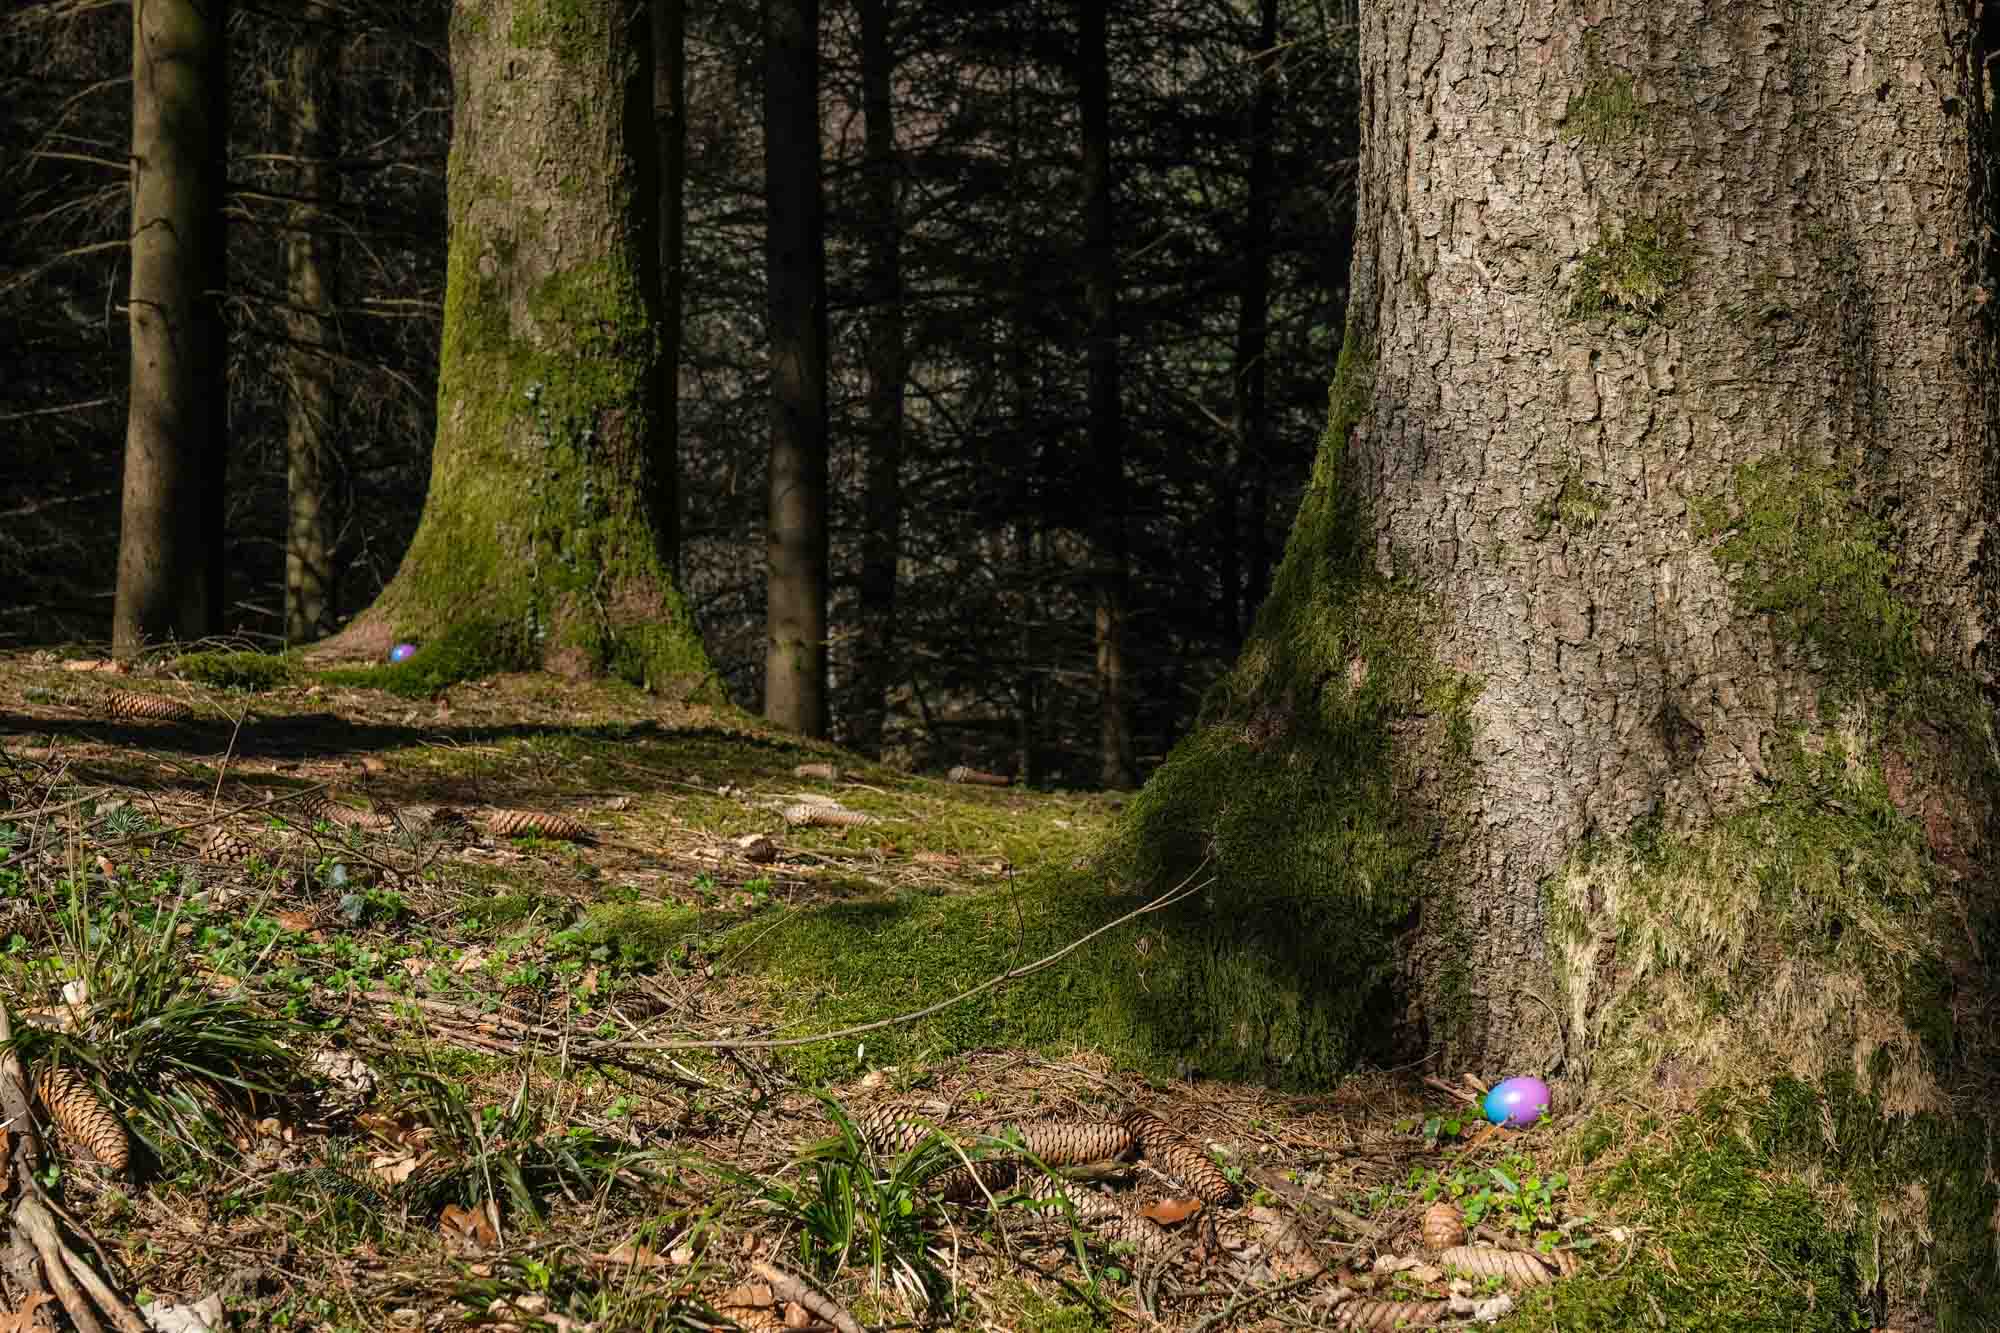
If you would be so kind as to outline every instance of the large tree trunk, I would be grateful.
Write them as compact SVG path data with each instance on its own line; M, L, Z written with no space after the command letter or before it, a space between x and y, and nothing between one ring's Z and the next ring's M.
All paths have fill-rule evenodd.
M605 671L675 692L703 687L710 670L659 548L654 514L658 337L657 239L648 221L654 205L650 28L644 8L601 0L587 4L458 0L451 27L455 103L448 185L450 236L436 444L425 515L397 574L373 606L325 647L325 655L378 655L400 639L428 641L412 669L450 674L486 667L538 664L569 676Z
M1155 857L1214 857L1215 902L1162 1005L1211 1063L1329 1069L1384 1035L1446 1069L1564 1073L1571 1102L1742 1109L1728 1130L1814 1191L1881 1302L1942 1302L1964 1328L1993 1326L1992 1186L1985 1172L1995 1013L1983 942L1995 939L1988 845L1996 764L1988 706L1995 571L1980 553L1994 512L1992 342L1985 316L1984 104L1962 16L1915 0L1727 8L1676 0L1616 13L1584 4L1498 10L1437 0L1391 0L1363 8L1360 196L1348 331L1321 456L1272 591L1236 671L1138 804L1140 846Z
M1089 314L1087 361L1092 490L1090 534L1099 711L1100 780L1106 787L1125 788L1136 782L1125 674L1123 622L1128 554L1124 509L1125 489L1119 347L1118 268L1114 222L1106 5L1093 0L1079 4L1081 25L1078 64L1086 219L1085 262L1086 302Z
M299 201L292 209L286 247L289 304L287 309L289 392L286 436L289 522L287 527L285 613L286 640L294 645L316 640L330 629L332 544L323 507L325 459L337 432L332 327L336 299L337 238L326 220L338 200L340 178L332 163L337 150L339 41L333 11L323 4L309 3L303 16L304 26L293 49L288 94Z
M659 163L658 199L660 315L662 351L657 372L656 403L659 419L653 468L654 493L653 512L663 562L678 576L680 571L680 376L685 280L687 115L686 0L650 0L653 45L655 145Z
M901 262L901 224L892 89L895 61L891 38L892 0L860 0L866 189L863 223L867 265L865 299L868 309L866 398L869 428L859 582L860 633L858 703L849 729L854 748L871 755L880 754L888 690L901 660L895 644L895 612L901 542L901 462L906 368Z
M131 364L118 577L113 617L114 651L123 656L138 652L148 641L166 637L195 638L219 628L222 605L222 490L227 454L224 335L221 312L224 252L222 204L226 122L223 3L153 0L134 6L131 259L129 302Z
M767 522L767 647L764 716L779 725L815 737L826 733L827 527L827 327L818 99L818 0L766 0L765 130L768 276L772 390Z

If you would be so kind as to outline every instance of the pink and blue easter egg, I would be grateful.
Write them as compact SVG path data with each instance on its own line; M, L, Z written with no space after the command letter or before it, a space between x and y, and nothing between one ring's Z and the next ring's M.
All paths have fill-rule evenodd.
M1548 1111L1551 1103L1550 1090L1541 1079L1530 1076L1508 1078L1491 1089L1484 1100L1482 1109L1487 1120L1495 1124L1503 1124L1516 1128L1524 1128L1535 1123Z
M388 653L388 659L392 664L405 662L415 655L419 647L413 643L404 642L396 644Z

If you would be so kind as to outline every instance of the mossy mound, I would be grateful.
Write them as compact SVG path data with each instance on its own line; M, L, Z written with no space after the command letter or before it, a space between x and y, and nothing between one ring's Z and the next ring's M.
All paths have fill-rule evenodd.
M1525 1296L1518 1311L1495 1327L1505 1333L1541 1333L1551 1327L1582 1333L1598 1330L1671 1329L1688 1333L1832 1333L1868 1327L1858 1300L1851 1250L1809 1187L1784 1167L1769 1145L1744 1132L1746 1107L1718 1094L1667 1130L1652 1120L1643 1125L1644 1141L1599 1174L1592 1204L1614 1213L1634 1236L1632 1253L1603 1273L1588 1273Z
M188 680L216 688L258 692L270 690L291 682L295 673L294 663L286 657L254 652L200 652L182 655L174 661L171 669Z
M437 640L418 645L416 653L400 663L326 669L316 674L323 683L340 687L378 689L407 698L429 698L450 685L507 671L527 669L535 665L532 653L521 635L502 625L487 620L466 620L453 625Z
M1823 1292L1801 1307L1787 1302L1833 1277L1880 1305L1875 1314L1936 1310L1945 1329L2000 1327L2000 1285L1994 1272L1991 1225L2000 1197L1985 1170L1989 1107L1980 1094L1990 1056L1953 1015L1982 1001L1967 936L1992 936L1957 874L1937 857L1940 830L1904 813L1888 776L1908 764L1902 744L1856 710L1831 736L1795 735L1767 798L1689 836L1644 829L1613 846L1587 850L1550 883L1551 946L1568 1011L1570 1059L1594 1105L1632 1098L1668 1109L1700 1093L1702 1148L1750 1181L1711 1237L1692 1224L1665 1230L1649 1192L1653 1176L1697 1170L1643 1144L1615 1168L1669 1257L1651 1279L1642 1264L1619 1291L1648 1291L1676 1328L1846 1328L1828 1319L1845 1307ZM1719 1263L1709 1250L1733 1243L1798 1261ZM1809 1240L1800 1205L1830 1241Z

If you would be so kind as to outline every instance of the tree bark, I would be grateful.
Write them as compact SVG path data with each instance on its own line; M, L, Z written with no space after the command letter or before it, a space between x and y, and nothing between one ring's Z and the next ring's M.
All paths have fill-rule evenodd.
M1256 47L1252 54L1259 75L1249 123L1250 155L1242 253L1243 271L1239 299L1233 373L1235 456L1221 491L1227 509L1223 589L1225 628L1231 649L1240 647L1240 631L1268 576L1267 489L1265 482L1269 429L1266 406L1268 374L1267 360L1275 136L1279 87L1278 0L1261 0ZM1245 478L1251 502L1241 531L1247 536L1249 581L1244 587L1237 557L1238 510Z
M321 3L308 3L303 14L304 25L292 53L289 99L292 116L291 151L297 163L298 204L293 206L286 240L289 397L286 437L289 518L286 551L285 628L288 643L300 644L321 638L331 627L331 539L323 506L325 461L337 433L333 338L338 240L325 221L339 199L340 176L331 166L338 149L339 36L333 11Z
M1628 11L1578 4L1501 11L1437 0L1394 0L1362 9L1360 191L1349 319L1326 437L1271 595L1235 671L1139 802L1134 830L1147 855L1209 856L1219 882L1178 978L1152 977L1164 1011L1194 992L1208 1008L1191 1040L1211 1063L1323 1069L1391 1033L1403 1054L1455 1068L1566 1074L1566 1107L1640 1100L1652 1111L1725 1116L1773 1179L1854 1201L1817 1219L1847 1242L1887 1310L1943 1301L1966 1328L1995 1318L1989 1138L1995 1001L1984 934L1995 897L1990 852L2000 775L1990 738L1996 572L1982 553L1995 515L1986 104L1964 14L1911 0L1729 8L1672 0Z
M764 716L775 724L813 737L826 734L827 526L827 325L818 84L818 0L766 0L765 127L768 289L772 387L767 519L767 646Z
M656 404L660 415L653 475L655 486L653 508L663 564L680 577L680 377L685 279L687 116L686 0L650 0L653 48L655 141L659 164L658 197L660 315L662 351L657 375Z
M1093 517L1090 530L1100 731L1100 778L1105 787L1126 788L1136 784L1124 661L1123 618L1128 573L1124 507L1125 489L1119 347L1118 262L1114 232L1114 187L1109 106L1110 79L1105 5L1089 0L1079 5L1080 31L1078 62L1086 220L1085 265L1089 325L1087 357Z
M133 87L131 273L129 297L131 365L118 578L113 620L114 652L124 657L163 637L195 638L219 627L222 611L222 500L227 451L225 352L221 307L224 254L222 203L226 141L225 5L188 0L154 0L133 7Z
M424 516L398 573L371 608L324 647L323 657L379 656L399 640L425 643L411 669L448 675L534 664L571 677L606 672L678 694L708 689L712 674L660 549L657 513L659 307L658 240L649 220L655 207L651 31L643 6L459 0L452 17L453 143L448 175L450 234L436 444Z
M860 0L866 191L864 221L866 258L865 299L868 310L866 392L869 429L859 589L861 633L859 699L850 729L856 750L880 756L887 696L899 662L895 638L902 513L901 474L906 359L902 284L899 173L892 92L895 63L891 29L894 12L892 0Z

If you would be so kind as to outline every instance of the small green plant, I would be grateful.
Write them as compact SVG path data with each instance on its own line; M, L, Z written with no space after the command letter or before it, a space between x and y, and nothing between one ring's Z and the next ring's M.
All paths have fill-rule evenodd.
M930 1226L935 1206L923 1191L924 1182L970 1158L942 1133L931 1133L902 1153L877 1155L863 1133L837 1101L820 1096L836 1135L808 1149L795 1163L792 1184L781 1180L762 1185L763 1203L796 1227L799 1261L822 1278L833 1275L858 1256L865 1262L877 1291L886 1279L914 1300L935 1307L948 1295L949 1282L930 1253Z
M265 1012L242 999L212 996L188 965L181 909L162 914L129 913L134 919L108 930L83 891L75 886L59 917L63 939L57 969L37 969L48 984L66 974L84 1000L76 1009L82 1020L68 1033L23 1025L11 1042L26 1064L52 1059L79 1071L122 1113L133 1132L164 1167L185 1168L198 1158L216 1158L229 1142L228 1117L235 1110L290 1094L300 1084L300 1070L290 1045L304 1035L297 1022Z

